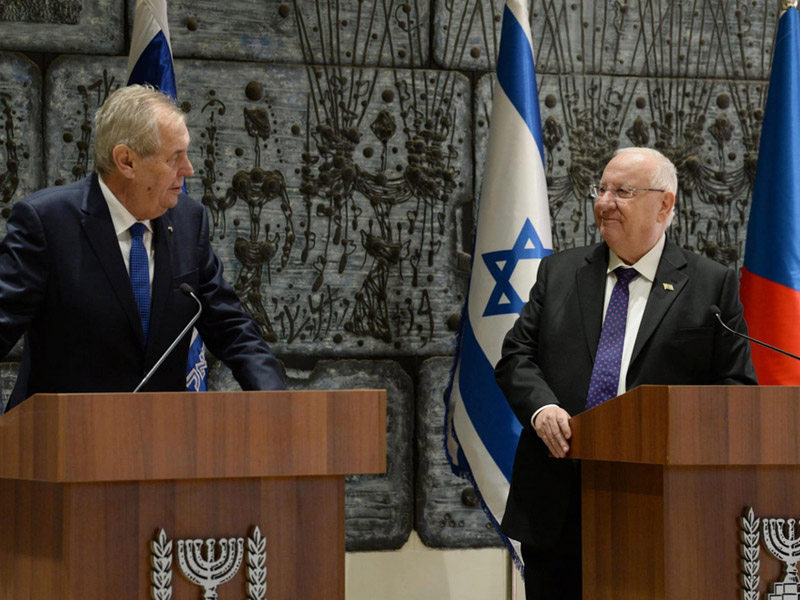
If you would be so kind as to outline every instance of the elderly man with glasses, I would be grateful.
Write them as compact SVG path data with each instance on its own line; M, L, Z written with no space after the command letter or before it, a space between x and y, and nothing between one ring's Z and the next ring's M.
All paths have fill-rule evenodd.
M721 317L732 329L746 334L736 272L707 258L680 248L665 235L672 218L677 190L677 171L669 159L651 148L628 148L618 151L606 167L599 184L590 186L596 223L603 241L592 246L561 251L543 259L529 301L504 341L502 356L496 367L496 378L523 427L514 465L510 493L502 528L507 535L521 542L526 574L527 599L581 599L580 475L578 462L570 458L570 417L642 384L757 384L748 343L719 327L709 307L719 307Z

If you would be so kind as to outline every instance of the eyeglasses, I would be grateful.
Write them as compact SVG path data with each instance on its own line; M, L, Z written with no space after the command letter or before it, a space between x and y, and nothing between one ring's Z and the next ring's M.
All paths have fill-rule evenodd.
M596 199L607 192L618 199L627 200L633 198L636 192L643 191L662 192L666 191L664 189L644 188L636 188L629 186L624 186L617 188L612 188L604 184L591 184L589 187L589 193L591 198Z

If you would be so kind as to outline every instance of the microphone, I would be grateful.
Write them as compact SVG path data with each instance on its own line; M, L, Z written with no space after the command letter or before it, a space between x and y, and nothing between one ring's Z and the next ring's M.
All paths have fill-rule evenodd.
M201 315L202 311L202 305L192 288L188 283L182 283L179 288L182 293L194 299L198 306L197 311L193 317L155 364L133 391L134 394L139 391L149 380L155 372L169 355L180 341L193 326Z
M727 326L722 320L720 314L720 309L715 305L711 305L710 310L724 328L735 335L787 356L800 361L800 356L798 356L754 338L736 331Z

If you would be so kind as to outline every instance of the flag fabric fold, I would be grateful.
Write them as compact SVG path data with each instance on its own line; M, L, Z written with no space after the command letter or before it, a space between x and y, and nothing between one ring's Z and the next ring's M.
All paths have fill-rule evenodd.
M504 10L485 168L477 221L469 289L459 329L456 355L446 396L445 447L453 472L471 481L491 522L498 528L504 512L515 453L522 428L494 379L494 367L500 357L503 338L516 319L535 280L540 259L552 253L552 245L537 87L527 5L519 0L507 0ZM518 565L522 563L516 545L503 537Z
M774 46L770 80L761 134L758 159L748 226L740 294L750 335L794 354L800 354L800 331L796 328L800 318L800 191L800 115L796 103L800 97L800 18L797 9L791 7L780 18ZM751 343L753 361L760 385L800 385L800 362Z
M167 0L137 0L127 71L127 85L138 84L151 84L174 99L178 98L177 93L167 17ZM207 391L207 364L202 340L196 329L193 329L187 364L186 387L190 391Z
M177 98L175 78L167 17L167 9L166 0L137 0L127 71L127 84L151 84L173 98Z

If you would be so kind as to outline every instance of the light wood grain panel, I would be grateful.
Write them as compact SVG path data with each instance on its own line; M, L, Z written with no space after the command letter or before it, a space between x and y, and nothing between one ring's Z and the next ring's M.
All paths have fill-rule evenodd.
M796 518L800 511L800 466L669 466L587 461L582 465L584 598L612 600L711 598L738 598L740 588L739 521L745 506L751 506L759 518ZM781 564L762 548L760 554L761 593L766 593L769 584L781 579Z
M348 390L344 391L306 391L126 394L122 395L84 394L40 395L30 398L0 419L0 451L5 459L0 465L0 477L67 482L304 475L303 476L385 472L386 464L386 395L384 390Z
M790 465L800 463L800 437L796 434L800 420L800 387L786 386L642 386L572 418L573 435L570 454L573 458L671 465Z
M638 600L664 597L664 543L662 467L638 464L594 462L582 465L582 509L584 598L603 600Z
M254 525L259 526L267 544L267 582L270 598L304 598L317 600L344 599L344 479L340 476L301 478L233 479L216 482L195 480L82 484L66 484L0 480L0 496L6 503L1 523L16 534L0 536L0 598L7 600L113 598L117 600L138 600L149 597L150 567L150 542L162 527L173 542L173 600L187 600L199 597L200 590L179 574L176 539L247 537ZM245 562L236 577L220 588L220 597L245 597Z

